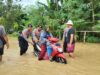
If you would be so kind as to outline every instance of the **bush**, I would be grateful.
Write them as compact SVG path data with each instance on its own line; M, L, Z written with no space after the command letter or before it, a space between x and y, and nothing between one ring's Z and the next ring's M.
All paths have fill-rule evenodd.
M91 36L87 38L87 42L92 43L100 43L100 39L97 37Z
M20 34L18 32L14 32L10 35L16 37Z

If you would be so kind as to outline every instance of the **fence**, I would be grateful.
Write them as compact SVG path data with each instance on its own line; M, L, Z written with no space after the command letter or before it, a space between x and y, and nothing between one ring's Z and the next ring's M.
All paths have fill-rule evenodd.
M85 44L86 40L87 33L100 33L100 31L76 31L76 33L81 32L79 33L83 33L83 41Z

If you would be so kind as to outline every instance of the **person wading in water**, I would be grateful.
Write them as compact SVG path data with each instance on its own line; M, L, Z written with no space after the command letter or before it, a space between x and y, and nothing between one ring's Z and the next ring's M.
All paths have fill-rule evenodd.
M9 48L9 44L7 35L3 26L1 24L0 26L0 63L2 61L2 57L4 53L4 45L8 46L7 47L7 50Z
M18 38L20 50L20 55L21 55L25 54L28 48L28 43L32 44L33 46L34 43L28 40L29 36L32 36L32 31L33 31L32 27L34 27L30 24L29 24L27 29L24 29L21 34L20 34Z

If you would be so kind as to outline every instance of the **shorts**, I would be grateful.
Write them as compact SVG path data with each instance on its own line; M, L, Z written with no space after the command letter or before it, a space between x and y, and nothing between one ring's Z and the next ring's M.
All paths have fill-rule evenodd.
M75 44L72 44L70 48L67 43L67 52L69 53L73 53L75 48Z

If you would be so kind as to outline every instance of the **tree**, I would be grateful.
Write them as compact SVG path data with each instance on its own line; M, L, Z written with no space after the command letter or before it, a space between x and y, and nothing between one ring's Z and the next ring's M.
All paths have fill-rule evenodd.
M15 22L18 23L18 25L21 25L19 24L21 20L17 20L18 19L18 15L20 17L20 16L23 13L20 5L13 4L13 0L7 0L4 2L4 0L0 1L1 5L0 5L0 9L2 13L0 13L1 14L1 16L4 19L4 23L3 23L5 27L7 32L13 31ZM17 1L17 0L16 0ZM17 20L17 21L16 21Z

